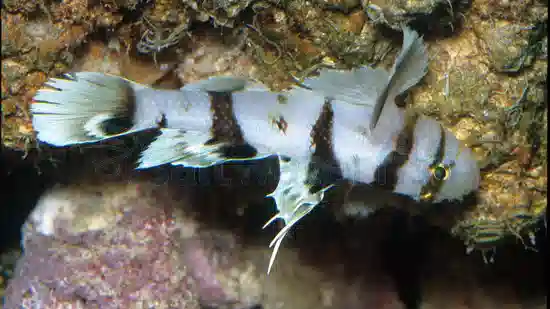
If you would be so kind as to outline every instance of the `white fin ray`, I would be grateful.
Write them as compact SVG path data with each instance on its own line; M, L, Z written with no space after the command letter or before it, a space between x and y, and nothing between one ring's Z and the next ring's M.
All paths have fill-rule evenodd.
M276 190L267 196L274 198L278 211L278 213L269 220L263 227L264 228L278 219L282 219L285 225L272 240L269 246L273 248L268 267L267 273L269 274L283 239L288 233L292 227L308 214L321 202L324 197L324 193L334 185L328 186L314 193L309 192L310 186L306 184L308 173L308 164L299 163L291 161L287 162L283 160L279 159L280 167L280 178Z
M66 79L52 78L45 83L46 87L37 91L31 109L33 116L33 126L37 134L37 138L42 141L57 146L97 142L104 139L127 134L141 130L136 127L119 134L107 135L101 132L99 120L110 119L127 110L132 99L131 95L134 90L144 86L128 81L120 77L94 72L81 72L72 74L66 74Z
M389 80L389 76L388 72L381 68L373 68L365 66L349 70L321 69L318 76L306 78L301 84L316 92L323 94L326 97L354 104L365 105L374 105L377 97L383 90Z
M187 167L198 167L200 168L207 167L228 161L221 156L219 152L221 148L224 144L219 143L208 145L204 144L211 139L210 133L186 131L186 132L176 129L169 129L163 128L159 136L142 152L139 160L137 169L142 169L149 168L169 163L173 165L181 165Z

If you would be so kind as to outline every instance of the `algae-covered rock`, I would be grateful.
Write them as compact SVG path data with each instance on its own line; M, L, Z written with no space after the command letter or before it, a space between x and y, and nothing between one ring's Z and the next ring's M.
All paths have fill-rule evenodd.
M494 25L490 25L490 22L486 21L476 25L476 29L484 28L489 31L477 31L489 57L490 64L497 72L505 72L516 73L521 70L532 65L539 54L542 54L543 45L545 44L543 40L546 36L546 24L542 23L527 25L502 21Z
M232 27L239 14L250 5L251 0L209 0L205 1L187 0L183 0L181 1L199 13L198 20L207 21L210 17L216 25Z
M460 0L375 0L373 1L363 1L363 6L369 18L373 23L383 25L398 30L405 25L414 25L430 31L437 31L448 28L453 31L454 25L459 23L461 14L468 7L468 2Z
M329 10L336 10L341 11L345 13L347 13L361 5L361 1L359 0L317 0L313 2L315 2L323 8Z
M276 89L288 88L291 84L293 76L300 79L315 72L320 68L327 67L351 68L359 65L376 64L384 60L394 47L388 38L376 31L373 26L368 23L365 13L362 9L356 8L347 13L340 10L325 9L324 5L312 2L296 0L284 2L279 6L256 6L253 22L249 27L248 36L246 43L259 66L259 70L263 81Z

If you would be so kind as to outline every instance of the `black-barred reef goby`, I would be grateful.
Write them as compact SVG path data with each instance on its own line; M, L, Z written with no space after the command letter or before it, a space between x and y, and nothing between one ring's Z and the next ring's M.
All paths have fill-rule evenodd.
M36 94L32 105L33 123L39 140L57 146L91 143L144 130L157 128L161 133L141 155L137 168L149 168L167 164L201 168L236 160L255 160L274 155L280 156L280 178L276 189L269 196L274 198L279 212L266 224L280 218L286 224L270 244L274 247L268 271L272 265L281 242L293 225L310 212L323 200L325 192L333 187L333 183L315 186L317 173L309 167L314 160L326 162L326 168L335 175L334 181L340 179L405 196L418 201L433 202L461 199L479 187L479 170L470 150L465 147L436 121L425 116L412 114L402 103L405 92L420 81L427 72L428 58L422 38L405 26L403 45L391 71L366 66L346 71L321 69L318 76L305 79L302 85L282 92L274 92L261 85L236 77L215 77L186 85L178 90L155 89L115 76L92 72L69 73L63 78L52 78ZM240 144L250 146L255 150L254 155L243 158L228 157L226 148Z

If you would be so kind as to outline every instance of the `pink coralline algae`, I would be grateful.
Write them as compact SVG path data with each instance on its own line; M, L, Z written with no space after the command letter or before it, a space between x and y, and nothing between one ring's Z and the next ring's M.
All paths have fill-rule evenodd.
M207 306L234 304L231 308L249 308L247 304L240 304L226 295L216 276L212 256L199 236L200 232L193 220L184 217L182 209L165 205L181 205L183 201L176 201L153 185L147 186L131 184L119 185L89 189L55 189L43 197L25 225L23 232L24 255L17 265L15 276L7 288L5 308L11 309L20 308L187 308L192 309Z
M126 183L114 182L97 185L76 185L53 189L43 195L23 228L23 255L18 262L14 275L6 290L5 309L30 308L102 308L262 309L403 309L402 305L387 277L379 271L379 264L374 257L376 234L366 231L371 236L361 249L370 254L351 253L352 244L339 241L323 242L315 246L293 246L291 241L281 252L276 267L268 277L266 272L271 250L267 245L272 235L259 226L251 236L239 232L240 223L230 224L234 219L222 218L223 223L209 219L208 213L218 214L217 204L231 210L231 201L218 193L208 195L209 203L202 201L185 186L158 185L143 181L132 181Z

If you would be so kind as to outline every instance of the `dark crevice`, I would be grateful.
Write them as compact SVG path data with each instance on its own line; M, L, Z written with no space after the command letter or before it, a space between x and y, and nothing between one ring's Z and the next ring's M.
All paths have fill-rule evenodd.
M52 185L52 178L45 174L39 174L37 169L31 160L22 160L23 152L12 151L4 149L0 155L0 175L1 179L0 200L0 252L4 252L9 249L18 247L21 235L21 227L32 210L41 194Z
M421 276L428 249L430 243L428 235L429 230L427 225L416 218L408 216L407 214L397 212L390 223L387 233L387 237L381 241L381 257L385 271L389 274L393 281L396 290L400 299L403 303L406 309L420 309L422 302L422 287Z

